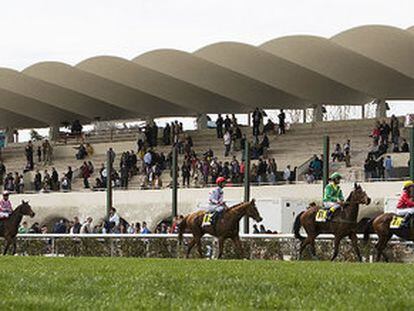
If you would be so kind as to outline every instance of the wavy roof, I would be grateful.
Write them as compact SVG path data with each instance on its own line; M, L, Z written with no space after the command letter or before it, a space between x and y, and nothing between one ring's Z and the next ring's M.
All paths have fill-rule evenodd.
M319 103L334 105L360 105L376 99L414 99L414 27L405 30L384 25L369 25L349 29L330 38L311 36L292 36L277 38L257 46L234 42L220 42L206 46L192 53L168 49L154 50L138 56L131 60L110 56L100 56L87 59L74 66L56 62L43 62L32 65L20 72L0 67L0 127L26 128L53 125L77 119L87 123L95 119L108 120L176 116L195 116L201 113L239 113L248 112L258 106L266 109L300 109L314 106Z

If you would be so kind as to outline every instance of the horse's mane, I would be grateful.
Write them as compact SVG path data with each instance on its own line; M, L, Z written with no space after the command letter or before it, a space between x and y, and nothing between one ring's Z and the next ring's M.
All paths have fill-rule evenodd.
M245 204L250 202L241 201L243 202L241 202L230 207L229 206L229 210L231 210L240 206L244 204Z

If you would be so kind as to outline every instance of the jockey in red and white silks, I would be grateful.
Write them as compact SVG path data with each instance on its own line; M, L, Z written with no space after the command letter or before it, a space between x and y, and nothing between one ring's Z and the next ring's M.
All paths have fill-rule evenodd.
M3 198L4 199L0 200L0 218L8 218L11 214L13 211L12 205L9 199L9 193L8 191L4 191L3 194Z
M221 213L224 209L226 205L224 201L224 194L223 189L227 180L223 177L218 177L216 181L218 187L214 188L209 194L209 201L208 212L213 213L213 212L217 212Z

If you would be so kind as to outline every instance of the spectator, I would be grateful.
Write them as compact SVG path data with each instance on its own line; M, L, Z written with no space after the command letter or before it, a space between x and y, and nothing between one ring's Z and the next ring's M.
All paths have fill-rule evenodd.
M38 234L42 233L41 232L41 230L39 224L39 223L36 222L30 227L29 232L29 233Z
M42 151L40 146L38 146L37 151L38 162L39 164L42 160Z
M391 158L392 157L388 155L385 160L384 164L385 170L385 179L387 180L391 178L392 178L393 174L393 163Z
M81 167L80 169L81 171L81 176L83 179L84 188L86 189L90 188L89 182L90 174L90 169L88 165L85 161Z
M232 122L228 115L226 115L226 118L224 120L224 126L225 132L230 132L231 127L232 123Z
M344 160L347 168L348 166L348 168L351 167L351 158L350 153L351 152L347 151L345 153Z
M267 169L267 165L265 161L264 162L262 158L259 158L259 160L257 168L257 180L259 184L264 183L268 180L266 180Z
M253 136L258 137L256 136L260 135L260 125L262 121L263 117L263 116L261 112L257 107L252 114L253 124Z
M400 126L398 118L394 115L392 115L391 118L390 126L391 136L392 143L395 145L399 145L400 129L399 131Z
M78 217L76 215L73 219L73 224L71 228L70 229L69 233L74 234L78 234L80 233L81 225Z
M110 232L114 232L115 233L119 231L119 227L121 219L117 211L113 206L110 210L109 217L109 224Z
M253 224L253 234L259 234L260 232L257 226L257 224Z
M53 233L58 234L63 234L67 232L66 221L63 219L62 219L54 225L53 229Z
M68 170L65 175L66 178L68 182L68 190L71 190L72 188L73 172L71 166L68 166Z
M349 152L351 152L351 141L349 138L346 143L345 143L343 147L343 151L344 153Z
M287 165L286 169L284 171L283 176L284 180L288 183L290 183L291 179L292 172L291 171L291 166L289 165Z
M188 162L184 160L184 161L181 167L182 183L183 187L185 186L189 187L190 185L190 181L191 171L190 173L191 168Z
M344 154L343 153L340 144L336 144L335 148L332 154L332 160L334 163L336 159L339 162L343 161Z
M35 191L39 192L42 188L42 178L41 174L39 170L36 170L36 173L34 179L34 183Z
M28 224L26 221L24 221L19 228L18 231L19 234L25 234L29 233L29 229Z
M280 114L278 115L279 123L279 134L281 135L286 133L286 117L285 113L282 108L280 111Z
M402 139L401 152L405 153L409 152L409 146L406 139L402 138L404 139Z
M231 147L231 135L229 131L226 131L223 137L224 144L225 148L224 156L227 157L229 155Z
M29 170L33 170L34 167L33 154L34 153L32 141L29 141L25 148L25 152L27 163L26 168Z
M6 173L6 167L2 161L0 161L0 185L3 185L4 181L4 177Z
M222 114L218 114L218 117L216 121L216 126L217 138L219 139L223 138L223 127L224 121L221 115Z
M274 158L270 159L272 160L269 160L267 168L268 174L268 180L271 184L275 184L276 182L277 166L276 162Z
M43 143L42 146L42 151L44 163L44 165L50 165L52 164L53 148L47 138Z
M58 173L55 168L56 167L52 167L51 184L51 190L54 191L58 191L59 189L59 177Z
M75 156L77 160L81 160L85 159L85 158L87 155L87 151L84 145L82 144L80 144L80 146L76 148L74 148L78 150Z
M148 229L147 225L148 224L144 221L142 224L141 234L149 234L152 232Z
M82 225L80 229L80 233L82 234L86 234L93 233L92 225L93 219L90 217L88 217L84 223Z

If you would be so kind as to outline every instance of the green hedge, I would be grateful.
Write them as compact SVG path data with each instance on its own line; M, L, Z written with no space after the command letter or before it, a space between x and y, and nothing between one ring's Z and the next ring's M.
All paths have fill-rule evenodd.
M163 258L184 258L188 239L184 239L184 245L179 245L177 238L140 238L136 237L122 238L114 238L109 236L100 238L57 238L53 239L39 238L18 238L17 249L18 254L31 255L43 255L50 254L60 256L111 256L134 257ZM297 259L300 242L292 238L247 238L242 240L245 258L252 259L284 260ZM391 261L400 262L412 261L414 257L412 245L403 243L390 243L386 251ZM317 240L316 245L317 254L320 259L329 260L333 250L333 240ZM357 261L349 240L342 240L338 260L351 261ZM374 240L366 244L360 242L361 253L366 261L375 256ZM212 238L204 238L202 243L204 255L208 253L208 249L212 250L213 258L217 253L217 241ZM224 259L239 258L230 239L225 242ZM194 247L191 254L191 258L198 258L198 251ZM304 251L303 259L310 259L309 251ZM0 243L3 248L3 239Z

